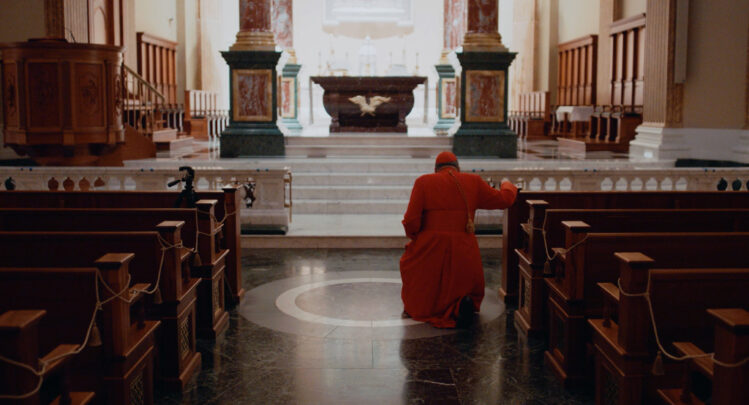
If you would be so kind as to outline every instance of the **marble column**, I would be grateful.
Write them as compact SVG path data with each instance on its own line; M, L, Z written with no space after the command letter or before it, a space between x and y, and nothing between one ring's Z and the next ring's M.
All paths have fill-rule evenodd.
M463 42L463 52L457 54L462 67L460 93L461 91L461 125L453 138L453 151L459 156L471 156L513 158L517 157L517 135L507 126L507 99L508 69L516 54L507 51L498 32L498 0L467 0L467 30Z
M277 126L277 77L275 67L282 53L275 51L275 43L271 29L271 0L239 0L240 31L237 35L235 44L222 54L230 68L230 123L221 136L221 157L258 156L281 156L285 154L284 138Z
M443 49L441 59L435 67L439 77L437 85L437 107L438 121L433 130L439 135L446 135L448 130L454 125L458 109L458 85L455 70L448 59L449 54L456 48L461 45L466 26L465 0L444 0L444 16Z
M634 160L645 158L669 158L686 154L687 150L683 135L673 129L682 127L682 116L684 97L684 84L677 82L675 75L676 60L677 0L664 0L662 1L649 1L647 5L647 34L645 39L644 74L648 79L644 81L643 92L643 123L637 129L637 135L630 143L630 158Z
M295 52L293 46L293 0L272 0L272 29L277 44L285 50L289 56L287 62L282 69L279 92L279 98L281 121L288 130L293 133L301 132L302 127L298 120L299 99L298 101L299 89L298 74L302 66L297 63Z

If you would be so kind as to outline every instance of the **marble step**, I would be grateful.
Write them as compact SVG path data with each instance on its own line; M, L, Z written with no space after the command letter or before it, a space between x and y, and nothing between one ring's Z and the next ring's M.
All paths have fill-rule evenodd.
M398 214L403 214L408 204L408 200L377 200L375 201L367 199L338 200L330 199L300 199L294 198L292 210L296 214Z
M289 156L328 157L372 156L385 157L404 157L427 158L434 157L447 148L443 146L417 145L323 145L308 144L310 145L287 145L285 154Z
M293 196L295 200L344 200L367 199L374 201L391 199L402 200L407 200L410 196L412 186L401 186L379 185L374 186L366 185L337 186L315 185L309 185L303 186L296 184L293 189Z
M373 249L403 249L409 240L404 236L387 235L379 236L354 236L322 235L318 236L306 235L242 235L240 241L242 248L253 249L295 249L314 248L319 249L326 248ZM480 249L497 249L502 247L502 235L476 235L478 243Z
M323 186L407 186L411 187L420 173L338 173L331 172L317 173L295 173L293 177L293 186L310 186L312 185Z
M380 172L397 173L427 173L433 171L435 161L431 158L410 158L402 157L384 158L337 158L333 159L321 158L317 159L311 158L290 157L285 160L286 165L291 169L293 173L316 173L320 174L337 173L356 173L360 172L367 173L371 172L376 173Z
M382 146L386 145L415 146L451 147L452 143L452 139L448 137L434 137L398 135L387 135L364 134L360 135L342 135L320 136L286 136L286 146L312 145L319 146L325 145L330 146L344 145L357 146Z

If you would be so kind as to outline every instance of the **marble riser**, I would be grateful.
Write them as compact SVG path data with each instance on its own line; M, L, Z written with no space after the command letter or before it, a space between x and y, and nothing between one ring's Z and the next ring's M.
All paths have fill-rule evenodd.
M369 185L374 186L413 186L418 174L375 173L374 173L298 173L293 176L293 186L365 186Z
M339 161L332 159L324 161L312 162L293 162L288 165L294 174L301 173L318 173L322 174L335 173L396 173L400 174L404 173L416 175L426 173L433 171L434 163L432 159L419 159L423 162L418 163L414 163L413 159L404 157L393 157L395 158L345 160Z
M358 248L367 249L390 248L403 248L409 240L404 236L296 236L288 235L284 236L268 235L241 235L241 247L253 249L282 248L286 249L291 248ZM501 248L502 244L501 235L477 235L478 246L482 249L488 249Z
M332 136L310 137L286 137L286 143L287 147L303 146L311 145L318 146L338 146L342 145L353 146L375 146L379 147L388 146L412 146L435 147L450 148L452 144L452 139L444 137L410 137L405 135L401 136L375 136L371 135L349 136L342 136L330 135Z
M299 200L295 199L293 205L293 213L298 214L341 215L355 214L366 215L373 215L390 214L401 215L405 213L408 204L408 200L350 200L346 201L324 200ZM477 210L475 218L476 224L498 226L502 225L503 214L503 210Z
M359 186L344 187L338 186L304 186L294 185L293 194L295 199L306 200L360 200L364 199L373 200L386 200L391 199L400 200L407 200L410 196L412 186L373 187Z
M383 200L379 201L363 200L349 200L345 201L333 200L299 200L295 198L293 202L293 213L304 214L402 214L405 212L408 202L407 200Z
M398 146L353 146L341 145L335 146L301 145L299 146L286 146L286 156L332 157L373 156L398 156L424 158L436 157L446 147Z

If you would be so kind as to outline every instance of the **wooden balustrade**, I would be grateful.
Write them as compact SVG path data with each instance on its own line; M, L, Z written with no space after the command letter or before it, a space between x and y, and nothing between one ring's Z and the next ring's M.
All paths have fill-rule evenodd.
M177 104L176 56L177 43L172 41L143 32L137 32L137 72L149 83L164 95L166 103L172 105Z
M558 105L568 105L572 106L583 105L594 105L596 100L597 60L597 35L589 35L573 40L558 45L559 62L558 77Z
M549 91L537 91L535 92L521 93L518 97L518 101L515 110L511 112L508 118L510 128L517 133L520 138L528 140L533 139L542 139L546 137L550 128L550 123L551 117L550 112Z
M228 124L229 119L227 110L218 109L218 94L214 92L199 90L185 90L184 124L186 132L195 139L212 140L216 140Z
M610 27L610 39L611 44L609 82L610 98L601 105L597 106L591 115L586 134L582 139L573 140L567 139L560 139L560 153L570 155L584 154L585 152L606 150L623 153L628 151L630 140L634 138L636 127L642 123L642 113L644 78L644 67L646 24L645 13L616 21Z
M563 43L558 45L559 62L558 67L557 107L554 109L555 113L552 117L552 125L551 134L556 137L579 136L587 131L588 119L596 100L597 64L597 35L589 35Z

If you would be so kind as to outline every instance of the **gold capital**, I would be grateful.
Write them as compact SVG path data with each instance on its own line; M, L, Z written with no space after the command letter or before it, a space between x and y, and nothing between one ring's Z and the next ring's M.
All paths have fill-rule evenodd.
M236 41L230 48L231 51L275 51L275 43L272 32L268 31L239 31L236 36Z

